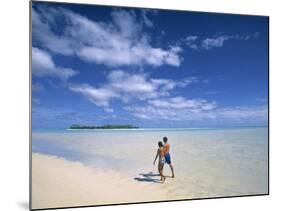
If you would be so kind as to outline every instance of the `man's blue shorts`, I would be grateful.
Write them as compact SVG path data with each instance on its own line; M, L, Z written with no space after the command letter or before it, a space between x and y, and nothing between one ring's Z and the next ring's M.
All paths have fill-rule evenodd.
M167 164L171 164L171 158L169 153L168 153L166 154L165 155L165 160Z

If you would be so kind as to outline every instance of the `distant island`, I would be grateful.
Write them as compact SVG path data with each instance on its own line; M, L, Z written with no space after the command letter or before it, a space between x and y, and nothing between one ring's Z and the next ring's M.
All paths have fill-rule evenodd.
M84 125L74 124L70 126L69 129L135 129L139 128L139 127L127 124L123 125L109 125L111 124L107 125L98 126Z

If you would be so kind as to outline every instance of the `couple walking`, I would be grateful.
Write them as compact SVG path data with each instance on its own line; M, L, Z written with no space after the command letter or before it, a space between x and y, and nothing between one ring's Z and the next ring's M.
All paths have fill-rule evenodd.
M155 166L155 163L158 157L159 157L158 168L159 173L161 177L161 180L164 184L165 179L166 179L164 175L163 174L163 170L165 162L169 165L172 173L172 178L174 178L174 172L173 167L171 163L171 158L169 153L170 149L170 146L168 142L168 138L166 137L164 137L163 140L164 144L160 141L158 142L158 146L159 148L157 150L156 156L153 163Z

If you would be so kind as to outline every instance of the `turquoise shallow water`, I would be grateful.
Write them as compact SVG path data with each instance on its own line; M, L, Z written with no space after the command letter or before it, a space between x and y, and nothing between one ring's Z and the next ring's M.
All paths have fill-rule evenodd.
M130 130L117 130L61 131L33 132L32 137L32 151L51 155L55 155L73 161L78 161L97 168L112 169L130 175L132 179L139 177L140 174L147 173L151 171L156 172L156 167L152 165L157 147L157 143L163 136L167 136L171 145L171 154L176 176L174 180L166 186L168 193L172 196L182 196L182 198L190 198L224 196L259 194L267 193L268 187L268 129L264 127L257 128L231 128L225 129L221 128L213 129L152 129ZM168 176L170 173L168 166L165 166L165 172Z

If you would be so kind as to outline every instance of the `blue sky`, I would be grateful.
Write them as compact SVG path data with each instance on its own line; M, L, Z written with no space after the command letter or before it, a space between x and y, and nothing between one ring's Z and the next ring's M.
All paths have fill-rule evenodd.
M32 2L32 128L37 129L68 128L71 124L101 125L106 124L131 124L143 127L206 127L229 126L267 126L268 60L268 18L259 16L248 16L157 10L108 7L90 5Z

